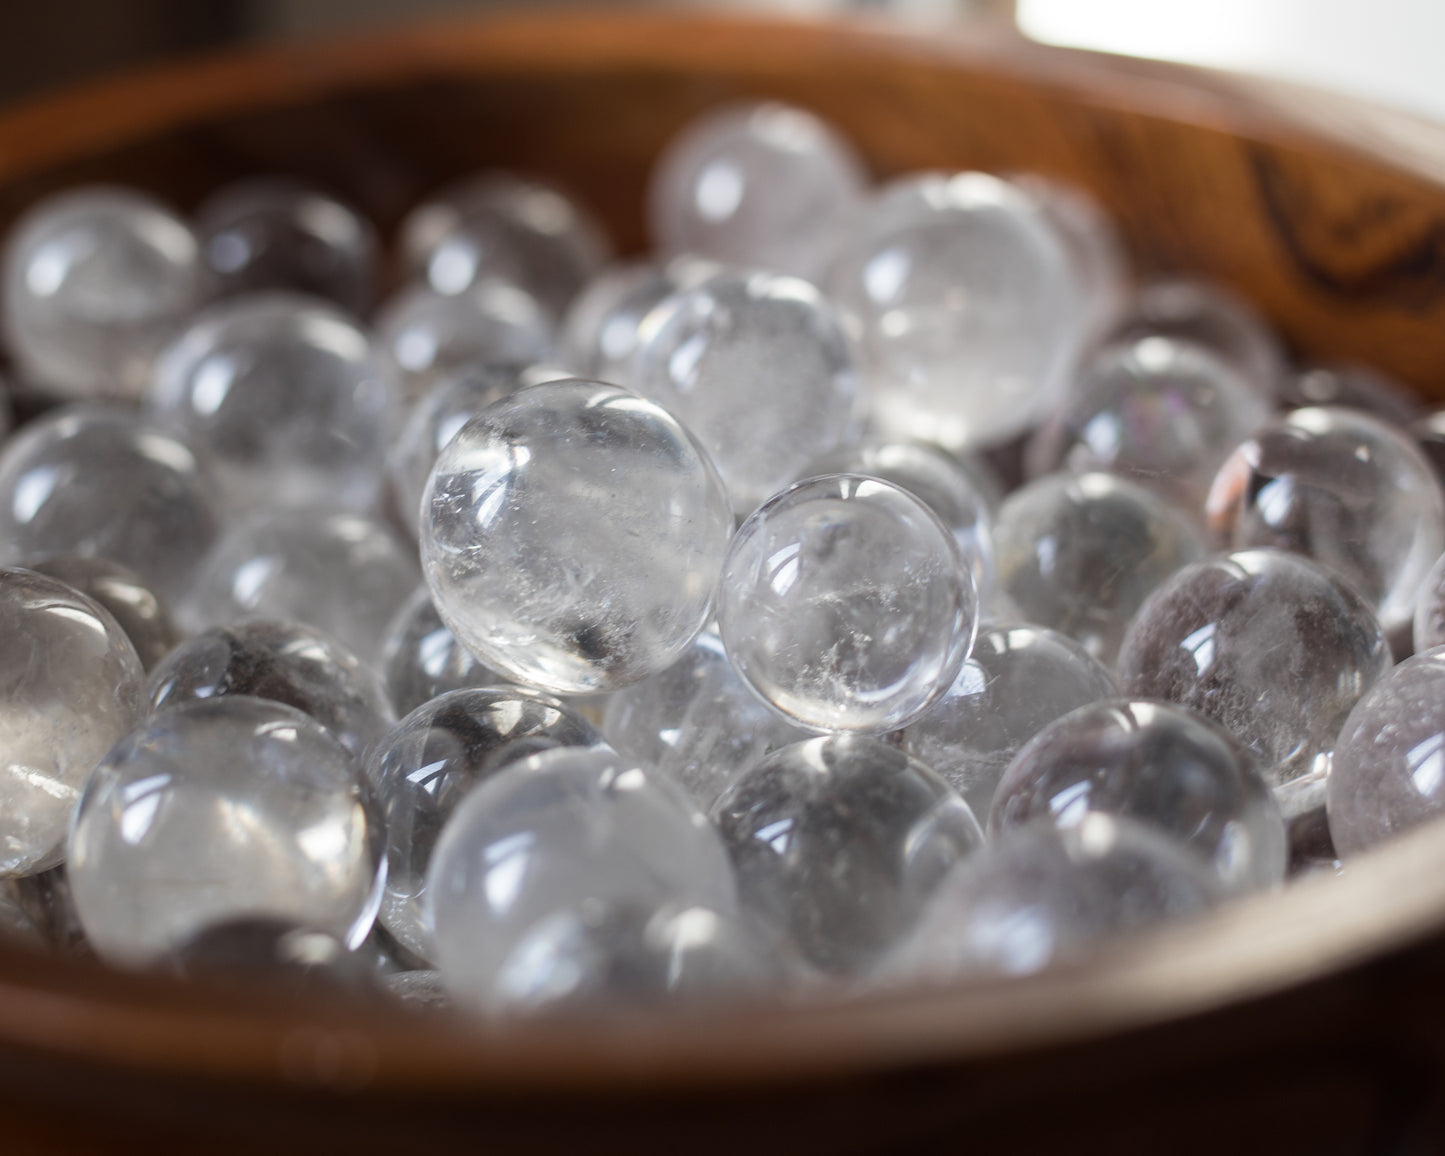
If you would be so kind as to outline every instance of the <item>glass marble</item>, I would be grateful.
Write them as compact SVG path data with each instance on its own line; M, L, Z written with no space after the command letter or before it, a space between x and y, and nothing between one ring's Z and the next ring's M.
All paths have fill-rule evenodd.
M208 454L220 477L227 504L239 512L261 507L324 505L365 511L375 502L395 402L386 364L365 332L336 307L292 292L249 294L218 303L197 316L160 357L146 403L156 418L173 426Z
M238 694L279 702L301 711L328 729L355 757L362 758L395 721L377 676L351 652L317 629L299 623L256 620L225 627L214 627L181 643L149 676L148 690L152 712L190 701Z
M0 296L0 328L26 382L64 399L139 399L147 385L156 353L204 298L204 272L197 239L187 224L162 204L137 191L93 185L52 195L35 204L8 232L3 252L3 292Z
M1160 830L1190 847L1208 863L1225 893L1240 893L1268 887L1284 879L1287 855L1285 826L1272 793L1256 769L1253 756L1220 728L1192 711L1166 703L1117 699L1082 706L1052 723L1028 743L1011 762L995 794L989 818L990 831L996 833L1042 819L1061 827L1074 827L1089 813L1121 815Z
M449 991L465 1004L484 1003L508 957L539 922L561 910L589 903L655 906L673 902L731 915L737 911L736 891L725 851L706 818L676 785L629 764L606 749L560 748L534 755L499 772L463 799L437 841L426 883L435 931L436 961Z
M576 380L535 385L495 404L464 427L440 454L423 500L422 551L426 579L441 618L471 653L509 676L564 695L616 689L665 669L678 659L706 623L734 520L726 492L705 452L678 421L659 406L618 387Z
M809 460L857 438L861 405L859 375L842 319L814 286L797 278L757 272L723 271L664 300L648 317L628 368L627 385L672 412L698 438L716 465L740 517L795 479Z
M1441 555L1429 571L1418 592L1412 627L1413 650L1418 654L1445 642L1445 554Z
M241 918L271 917L329 933L350 947L360 945L372 925L380 895L383 836L379 812L350 753L321 724L280 703L237 695L185 703L156 715L114 747L97 766L80 801L68 846L68 869L77 909L87 935L101 957L119 965L140 966L158 961L213 924Z
M1301 556L1275 550L1250 550L1208 559L1179 571L1150 596L1131 625L1119 655L1118 676L1126 695L1164 700L1193 709L1217 723L1255 754L1260 771L1275 789L1284 817L1293 827L1323 806L1330 756L1344 720L1359 698L1392 664L1381 625L1357 593L1336 576Z
M421 580L415 552L384 524L359 514L310 510L280 510L253 516L232 526L209 554L188 602L187 613L195 629L253 618L297 621L324 630L365 663L376 664L387 625Z
M360 954L350 951L335 935L269 916L245 916L212 923L170 951L164 960L168 968L186 979L204 980L210 987L235 982L262 984L273 990L370 994L376 989L371 969Z
M702 808L709 808L730 780L766 754L809 737L809 733L784 721L745 684L729 663L721 639L711 629L700 634L682 658L668 669L607 696L601 727L610 744L622 755L681 784Z
M363 317L371 306L378 277L380 243L373 225L353 207L304 182L282 177L262 177L234 182L215 191L196 211L194 223L205 267L215 291L224 296L267 290L291 290L330 300L356 317Z
M997 784L1017 752L1045 726L1078 707L1118 693L1112 674L1072 639L1048 628L1026 624L989 623L981 628L971 653L950 689L930 710L903 731L904 748L956 788L977 815L987 818Z
M1407 427L1424 416L1424 406L1403 384L1369 367L1351 364L1341 365L1313 366L1288 375L1283 380L1280 401L1284 408L1339 406L1362 410L1396 426Z
M1207 513L1211 529L1227 550L1274 547L1302 554L1326 566L1353 585L1375 612L1388 633L1409 629L1420 584L1445 546L1445 496L1427 460L1408 436L1363 412L1341 408L1305 408L1275 419L1238 447L1220 469L1208 497Z
M1025 620L1055 629L1078 641L1094 658L1111 667L1127 626L1149 593L1174 571L1198 559L1205 551L1201 533L1183 512L1133 482L1106 473L1043 476L1008 497L1000 509L995 534L999 588Z
M506 685L513 681L475 658L446 626L434 607L428 587L421 585L403 604L388 627L382 646L379 669L391 704L399 717L450 691L468 688Z
M936 774L898 749L866 736L834 735L807 740L772 753L735 779L717 800L711 814L732 859L742 905L764 931L824 973L837 976L862 975L907 932L946 873L983 843L981 828L965 802Z
M752 689L790 720L817 731L885 732L902 728L925 712L952 684L974 641L978 603L973 581L956 539L924 502L889 482L856 475L834 475L802 481L767 502L742 525L729 549L719 590L718 625L730 661Z
M1326 788L1329 831L1337 854L1345 860L1445 814L1445 648L1435 647L1411 657L1388 671L1355 703L1339 735Z
M428 963L435 959L426 888L427 872L439 837L451 815L470 792L508 766L553 748L595 748L604 746L601 734L576 712L545 695L519 688L456 690L428 702L405 717L371 753L366 771L385 813L388 869L380 916L381 923L399 944Z
M100 557L61 556L26 564L26 568L59 580L95 601L111 614L134 646L143 667L149 672L181 639L180 632L160 598L133 570L109 559Z
M667 254L694 253L726 262L774 270L817 280L825 271L846 226L863 199L868 177L859 155L837 130L807 110L775 102L727 104L694 119L671 141L655 165L648 185L647 216L649 231L656 247Z
M144 709L144 674L131 642L108 612L60 581L26 570L0 567L0 675L0 876L37 874L59 863L70 818L94 764L139 721Z
M930 440L952 450L1002 442L1030 427L1054 403L1083 331L1086 313L1071 276L1066 246L1032 199L1015 187L984 173L914 175L884 186L845 243L827 281L832 298L857 324L860 360L878 428L885 436Z
M186 443L154 423L118 406L79 405L54 411L29 423L0 448L0 562L14 564L72 555L104 557L131 568L172 607L190 586L220 531L222 517L217 487L208 463Z

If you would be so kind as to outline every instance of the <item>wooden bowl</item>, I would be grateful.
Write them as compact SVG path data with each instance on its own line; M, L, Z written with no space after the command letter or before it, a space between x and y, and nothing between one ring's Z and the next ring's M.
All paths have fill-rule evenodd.
M336 1000L196 989L13 951L0 955L0 1152L29 1153L524 1151L850 1152L925 1149L1010 1152L1445 1151L1445 838L1427 829L1351 866L1341 879L1312 879L1035 979L889 994L790 1009L750 1006L636 1019L609 1029L567 1022L481 1028ZM1433 397L1445 393L1445 132L1326 97L1194 71L1035 47L1011 39L709 16L551 14L452 24L172 67L66 94L0 115L0 229L40 195L83 181L131 182L187 208L224 181L257 172L299 173L337 189L388 226L432 187L479 166L503 165L552 177L581 192L625 248L640 248L644 177L664 142L695 113L725 98L774 96L812 107L851 135L881 175L922 167L1032 169L1083 184L1116 213L1141 270L1189 270L1234 285L1262 308L1301 355L1375 363Z

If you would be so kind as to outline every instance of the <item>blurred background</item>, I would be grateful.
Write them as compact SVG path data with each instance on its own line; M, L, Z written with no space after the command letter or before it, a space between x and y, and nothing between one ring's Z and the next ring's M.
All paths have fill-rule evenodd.
M1024 34L1046 42L1236 69L1323 86L1445 122L1445 72L1438 57L1445 40L1445 0L1050 0L757 0L750 7L808 15L838 11L859 12L913 22L947 22L986 19L1016 23ZM428 16L485 9L497 0L54 0L42 5L0 0L0 100L9 100L157 59L230 45L326 34ZM650 0L655 4L718 4L718 0ZM526 0L529 8L542 3L577 4L578 0Z

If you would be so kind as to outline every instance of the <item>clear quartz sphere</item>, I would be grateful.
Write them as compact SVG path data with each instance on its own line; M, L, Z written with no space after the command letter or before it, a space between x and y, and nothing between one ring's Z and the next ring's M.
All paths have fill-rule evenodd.
M667 254L694 253L726 262L774 270L817 280L825 271L845 227L862 200L867 184L866 168L850 144L831 126L807 110L775 102L724 105L695 119L665 148L650 177L647 206L649 231L657 248Z
M427 879L438 964L448 989L462 1004L485 1004L511 954L538 923L558 911L589 903L653 906L674 902L732 916L737 910L736 892L726 853L708 821L679 788L624 761L607 749L560 748L534 755L499 772L467 796L456 809L436 845Z
M659 406L613 385L574 380L531 386L492 406L465 426L440 455L423 499L422 548L425 576L442 619L473 655L509 676L564 695L612 690L665 669L680 657L711 616L713 595L734 521L726 492L706 454L678 421Z
M1240 893L1272 886L1284 878L1287 856L1286 829L1273 795L1255 767L1254 757L1225 731L1194 712L1170 703L1117 699L1082 706L1049 725L1018 753L998 785L988 821L994 834L1038 820L1075 828L1087 814L1102 813L1123 816L1161 831L1189 846L1208 863L1224 893Z
M1337 855L1346 860L1445 813L1445 648L1436 647L1413 656L1388 671L1358 701L1346 719L1335 748L1327 786L1328 829Z
M380 243L373 225L353 207L304 182L281 177L259 177L235 182L218 189L197 209L194 222L206 271L218 294L228 296L265 290L291 290L330 300L356 317L364 316L372 303L378 278Z
M188 588L221 529L219 494L207 461L167 430L120 406L78 405L53 411L26 425L0 449L0 562L11 564L72 555L104 557L131 568L173 607Z
M6 640L0 656L0 845L0 876L36 874L60 862L69 821L92 769L111 746L130 732L144 711L144 674L134 648L112 616L97 604L56 579L23 569L0 567L0 636Z
M1358 409L1371 414L1394 426L1407 427L1425 415L1425 407L1402 383L1374 369L1362 365L1347 364L1343 365L1316 365L1285 376L1279 400L1284 408L1338 406Z
M159 959L214 923L246 917L274 917L330 933L352 948L365 939L377 910L383 866L381 818L352 756L326 729L293 708L244 695L188 703L158 714L115 746L96 768L80 802L69 840L68 867L76 905L87 935L101 957L121 965L144 965Z
M152 712L195 700L241 694L290 705L324 726L357 758L362 758L393 724L393 714L375 673L347 649L317 629L297 623L255 620L226 627L214 627L181 643L152 672L147 685Z
M1305 408L1275 419L1238 447L1220 469L1208 497L1207 512L1211 529L1228 550L1274 547L1308 556L1341 576L1359 591L1389 633L1410 627L1421 582L1445 546L1445 496L1427 460L1408 436L1364 412L1341 408Z
M946 695L903 732L904 749L956 788L977 816L987 818L998 782L1018 751L1048 724L1079 707L1117 694L1117 687L1111 673L1071 638L1047 628L1026 624L987 624L980 629L972 651Z
M1412 626L1413 650L1420 653L1445 643L1445 554L1441 555L1429 571L1418 592Z
M1188 707L1213 720L1254 753L1261 772L1275 789L1284 816L1293 826L1322 808L1331 752L1346 717L1363 693L1391 667L1391 654L1379 623L1359 595L1337 577L1305 558L1275 550L1251 550L1207 559L1177 572L1151 595L1131 625L1119 654L1118 675L1126 695L1159 699Z
M371 753L366 771L385 813L388 867L380 918L385 929L406 949L428 963L436 957L427 901L427 872L441 833L464 797L508 766L553 748L602 748L602 735L576 712L539 692L510 688L456 690L431 701L408 714Z
M1180 339L1155 336L1102 349L1084 362L1062 404L1032 438L1027 451L1028 471L1033 478L1060 468L1076 474L1096 470L1117 473L1157 492L1187 511L1200 511L1218 468L1236 447L1272 416L1271 400L1206 347Z
M773 752L735 779L717 800L711 813L732 859L743 908L767 934L827 975L862 975L906 933L948 870L983 843L980 826L965 802L936 774L898 749L870 737L835 735L811 739Z
M146 389L155 355L202 300L204 276L197 239L186 223L157 201L137 191L99 186L73 189L39 201L9 230L4 249L0 322L8 347L27 381L61 398L137 400Z
M701 807L709 808L730 780L765 755L811 736L784 721L746 685L730 665L720 638L710 629L700 634L682 658L668 669L607 696L601 727L609 743L622 755L681 784Z
M368 664L377 662L386 626L420 581L415 551L383 523L359 514L313 510L280 510L256 515L231 527L208 556L185 610L195 629L253 618L291 620L320 628Z
M160 598L133 570L109 559L100 557L62 556L25 564L27 568L56 579L94 600L112 615L133 644L143 667L149 672L180 640L180 632Z
M951 686L974 641L978 603L973 581L955 538L923 501L889 482L856 475L833 475L802 481L767 502L742 525L729 549L720 587L718 625L728 656L741 677L784 716L817 731L884 732L903 728L929 708Z
M177 429L208 454L219 475L228 506L241 512L260 507L324 505L363 511L374 504L395 401L384 360L360 326L332 305L290 292L264 292L224 300L198 315L160 357L146 404L155 417Z
M428 588L424 585L418 587L397 612L388 627L382 645L379 667L387 694L398 716L403 716L447 692L467 688L505 685L513 681L479 661L462 645L437 613Z
M885 186L847 240L828 280L832 297L858 326L861 365L879 428L887 436L932 440L951 450L1001 442L1029 428L1054 401L1087 322L1063 241L1029 196L1005 182L981 173L911 175Z
M735 509L742 517L796 478L808 461L857 438L860 408L859 377L842 319L814 286L793 276L728 270L667 298L647 316L628 370L627 384L636 392L657 402L683 422L709 453L729 491Z
M1202 534L1186 515L1153 493L1125 479L1101 472L1078 475L1050 475L1036 480L1008 497L1000 509L995 534L999 588L1024 619L1059 631L1075 639L1104 664L1112 666L1125 630L1148 594L1173 572L1203 556Z

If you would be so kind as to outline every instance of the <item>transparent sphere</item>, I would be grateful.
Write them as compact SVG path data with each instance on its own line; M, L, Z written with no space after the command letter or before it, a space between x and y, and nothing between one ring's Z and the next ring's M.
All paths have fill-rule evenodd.
M1328 827L1338 856L1346 859L1445 814L1445 648L1434 648L1411 657L1388 671L1358 700L1345 722L1336 745L1327 785Z
M563 320L560 338L560 359L584 377L619 384L626 383L629 363L637 347L642 323L655 306L674 292L700 282L720 269L715 263L692 257L680 257L661 265L638 261L623 262L608 267L591 280L576 297Z
M365 938L374 918L380 890L382 835L379 813L349 752L325 728L289 706L243 696L189 702L156 715L113 748L95 770L81 800L69 841L68 866L77 909L88 937L103 958L126 965L143 965L162 957L213 924L243 917L274 917L330 933L353 948Z
M1331 753L1344 720L1359 698L1392 664L1381 626L1356 592L1335 576L1304 558L1274 550L1252 550L1208 559L1181 570L1161 586L1141 608L1119 652L1118 675L1125 694L1174 702L1207 716L1253 752L1261 772L1274 788L1287 821L1303 820L1322 806Z
M394 403L385 365L360 325L332 306L291 292L266 292L223 301L202 312L161 355L147 400L149 411L207 452L220 477L228 505L242 511L264 506L327 506L363 510L374 504Z
M59 863L70 818L93 767L113 744L130 732L144 711L144 674L132 644L109 613L62 582L27 570L0 568L0 677L0 876L36 874Z
M197 240L188 225L159 202L134 190L89 186L53 195L37 203L12 227L5 242L0 317L7 345L28 381L57 396L74 399L107 398L138 399L147 387L155 354L202 300L204 275Z
M330 300L357 317L364 316L372 303L377 281L380 245L374 226L353 207L316 188L288 178L272 177L238 181L218 189L199 207L194 218L201 254L212 285L223 296L266 290L291 290Z
M143 667L149 672L180 640L181 636L167 609L152 589L132 570L106 558L96 557L62 556L26 564L27 568L60 581L92 599L111 614L134 646Z
M403 604L389 625L382 644L379 668L387 694L398 716L403 716L441 695L454 690L505 685L513 681L479 661L462 645L437 613L428 588L422 584Z
M172 605L188 588L220 529L218 492L207 464L186 443L129 410L114 406L75 406L54 411L28 424L0 448L0 561L11 564L66 555L101 556L130 567Z
M1029 428L1055 399L1065 365L1076 349L1085 322L1065 246L1032 199L1013 186L983 173L927 174L904 178L885 186L846 242L828 280L832 296L859 326L861 363L875 418L885 435L930 440L952 449L1003 441Z
M255 516L230 528L208 557L189 601L189 615L198 628L256 618L298 621L324 630L366 663L376 663L387 625L420 580L415 552L382 523L358 514L303 510L280 510Z
M733 781L710 812L733 861L742 906L765 930L823 972L835 975L861 975L906 933L945 874L984 841L977 820L962 799L931 770L894 747L868 737L835 735L811 739L770 754Z
M615 689L671 666L706 623L733 523L728 497L710 461L688 432L667 411L616 386L574 380L532 386L494 405L463 428L440 455L423 500L422 551L427 581L440 616L472 654L510 676L565 695Z
M1421 653L1445 642L1445 554L1441 555L1429 571L1418 592L1412 626L1414 652Z
M1373 609L1388 633L1410 626L1421 582L1445 546L1445 496L1427 460L1407 435L1358 410L1306 408L1277 418L1236 449L1219 471L1208 497L1207 512L1211 528L1228 550L1273 547L1309 556L1349 582Z
M816 279L825 271L843 231L862 200L867 184L866 168L850 144L831 126L807 110L774 102L725 105L694 119L666 148L650 176L647 206L649 232L657 248L666 253L693 253L736 264L753 266Z
M362 956L349 950L335 935L271 916L243 916L211 924L169 952L164 960L170 969L187 979L202 979L212 986L231 983L262 984L273 991L374 993L375 985L370 968Z
M732 915L738 906L726 853L707 820L675 785L628 764L606 749L561 748L537 754L498 773L467 796L456 809L436 845L427 879L438 964L448 988L463 1003L485 1003L511 953L539 922L559 911L588 903L654 906L674 902Z
M919 716L949 688L971 648L977 622L977 594L956 540L921 500L886 481L854 475L835 475L802 481L767 502L741 526L729 550L720 586L718 624L728 656L742 679L785 716L810 729L883 732L902 728Z
M1080 707L1049 725L1017 754L997 788L988 823L995 833L1038 820L1073 828L1089 813L1120 815L1160 830L1192 848L1209 864L1224 892L1237 893L1271 886L1284 878L1287 855L1285 827L1273 795L1255 768L1254 757L1221 729L1196 713L1167 703L1116 699Z
M541 752L557 748L602 748L602 735L575 711L542 694L518 688L457 690L425 704L405 717L371 753L366 771L385 812L388 868L380 918L387 931L406 949L427 962L435 958L427 896L427 873L439 836L458 805L471 791L506 767Z
M904 748L956 788L977 816L987 818L996 787L1016 753L1048 724L1084 704L1115 696L1118 690L1110 672L1073 640L1051 629L1025 624L988 624L981 628L970 655L946 695L903 732Z
M1005 832L947 877L922 915L914 932L885 965L886 973L897 978L943 980L966 975L1026 975L1087 956L1092 951L1165 922L1201 915L1218 901L1214 877L1201 858L1163 833L1117 816L1095 812L1068 829L1040 822Z
M1155 336L1102 349L1084 362L1064 401L1031 440L1027 453L1029 474L1036 477L1060 468L1075 473L1099 470L1116 473L1153 490L1188 511L1200 511L1219 467L1238 444L1272 417L1270 399L1205 347L1184 340Z
M1173 572L1199 558L1205 552L1199 531L1186 515L1154 494L1125 479L1102 473L1044 476L1009 496L1000 509L995 534L999 588L1026 620L1053 628L1075 639L1104 664L1112 666L1125 630L1148 594Z
M724 271L669 297L648 316L628 370L628 385L661 405L685 424L709 453L729 491L735 510L743 516L796 478L811 458L831 451L857 437L860 402L858 373L842 320L815 287L797 278L767 273Z
M730 780L766 754L811 736L784 721L745 684L729 663L720 638L712 631L703 631L679 661L666 670L607 696L601 727L609 743L624 756L681 784L701 807L709 808Z
M282 703L299 710L328 729L352 754L361 759L393 724L392 711L375 674L352 653L315 628L297 623L259 620L224 627L215 627L191 638L175 648L151 674L147 688L152 712L194 700L240 694Z
M1358 365L1330 365L1310 367L1286 376L1281 389L1280 402L1284 408L1336 406L1358 409L1371 414L1395 426L1407 427L1424 416L1424 408L1418 399L1401 383L1369 367Z

